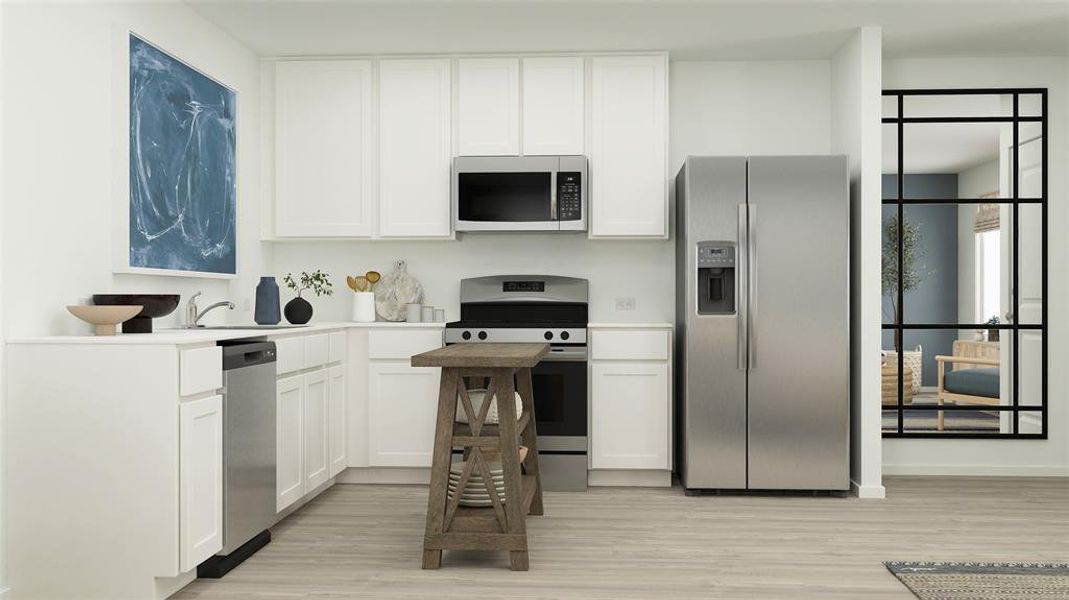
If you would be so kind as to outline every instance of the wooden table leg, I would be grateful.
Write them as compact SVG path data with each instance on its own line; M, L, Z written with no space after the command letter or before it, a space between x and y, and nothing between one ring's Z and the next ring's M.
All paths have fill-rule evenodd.
M516 369L494 369L495 389L497 393L497 404L499 415L499 436L506 495L507 534L520 534L524 536L523 550L510 550L510 568L516 571L525 571L529 568L526 544L526 533L522 486L518 444L517 417L514 399L515 389L513 380Z
M448 475L451 461L453 428L456 415L458 370L453 368L442 368L434 443L426 522L426 537L439 536L444 533L444 528L448 483ZM442 549L427 549L425 541L423 556L423 569L437 569L441 567Z
M518 391L522 400L523 413L529 415L527 424L521 433L522 444L528 448L527 473L535 477L535 493L529 509L529 515L544 515L539 459L538 455L536 422L531 369L519 369L516 376Z

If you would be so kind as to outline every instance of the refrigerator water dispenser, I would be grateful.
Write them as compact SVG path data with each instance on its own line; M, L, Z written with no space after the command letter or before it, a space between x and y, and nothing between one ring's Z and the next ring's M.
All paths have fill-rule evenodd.
M736 277L735 244L726 242L697 242L697 311L699 315L734 314L736 310Z

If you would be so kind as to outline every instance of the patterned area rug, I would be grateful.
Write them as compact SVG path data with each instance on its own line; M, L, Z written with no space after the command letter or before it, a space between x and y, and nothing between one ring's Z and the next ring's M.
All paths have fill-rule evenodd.
M948 563L926 562L885 562L885 566L920 600L1062 600L1069 599L1069 564L1015 563Z

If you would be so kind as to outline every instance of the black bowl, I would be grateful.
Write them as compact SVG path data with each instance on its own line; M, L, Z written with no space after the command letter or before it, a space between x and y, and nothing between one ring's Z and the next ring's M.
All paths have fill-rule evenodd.
M180 302L180 295L176 294L94 294L92 300L95 305L142 305L143 309L136 316L122 324L122 333L152 333L152 319L168 315L174 311Z

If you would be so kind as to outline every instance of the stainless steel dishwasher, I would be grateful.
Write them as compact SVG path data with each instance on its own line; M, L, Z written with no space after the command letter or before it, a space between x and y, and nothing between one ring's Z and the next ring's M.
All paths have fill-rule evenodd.
M276 521L276 347L274 342L257 341L253 342L222 342L224 382L223 407L224 432L223 447L223 548L219 554L210 558L198 567L198 577L219 578L271 541L269 529Z

